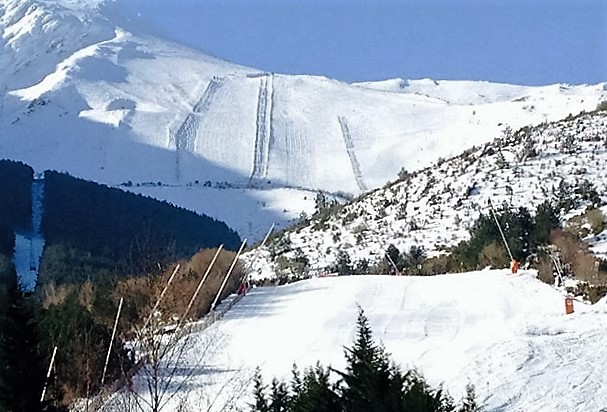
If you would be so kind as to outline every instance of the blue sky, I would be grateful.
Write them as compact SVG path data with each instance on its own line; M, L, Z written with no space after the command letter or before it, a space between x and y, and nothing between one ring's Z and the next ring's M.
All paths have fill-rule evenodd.
M227 60L264 70L280 73L321 75L349 82L400 77L413 79L418 78L483 80L530 85L558 83L596 83L607 80L607 1L601 0L263 0L123 0L144 18L165 30L172 38Z

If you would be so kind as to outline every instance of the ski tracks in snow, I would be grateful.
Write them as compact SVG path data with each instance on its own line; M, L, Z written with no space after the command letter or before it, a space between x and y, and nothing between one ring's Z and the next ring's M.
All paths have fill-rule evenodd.
M175 144L178 151L182 150L191 151L195 150L195 142L201 118L208 110L218 89L223 85L224 78L218 77L214 77L208 84L202 95L193 107L192 111L188 114L183 122L178 129L175 136Z
M196 145L196 140L202 116L207 112L217 91L223 84L224 77L213 77L207 86L199 100L195 103L192 109L188 114L175 133L174 139L176 152L175 165L176 178L180 181L181 175L181 162L182 152L194 152ZM173 140L169 137L169 141Z
M595 343L605 339L604 330L586 331L582 332L574 330L564 331L558 328L532 329L515 340L498 343L487 348L482 368L476 372L481 376L489 376L486 390L489 411L510 412L522 410L536 411L547 410L565 410L573 412L599 411L607 406L607 398L603 396L606 376L596 368L604 362L604 351L597 353ZM564 398L562 393L575 394ZM506 397L501 394L511 394Z
M338 120L341 128L343 138L347 152L349 158L351 163L353 172L356 182L358 186L361 191L365 191L368 189L364 181L359 162L356 157L354 146L349 127L346 118L342 116L338 116Z
M256 125L255 147L254 154L253 169L249 181L250 185L255 180L267 177L272 125L272 112L274 88L273 87L273 77L271 74L260 78L260 82L258 99Z

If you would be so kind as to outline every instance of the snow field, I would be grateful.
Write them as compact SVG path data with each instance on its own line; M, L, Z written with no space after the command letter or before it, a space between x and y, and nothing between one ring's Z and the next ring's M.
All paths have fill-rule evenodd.
M563 292L536 280L534 271L511 275L506 269L485 271L429 277L404 277L368 276L316 278L278 287L263 287L254 289L228 312L223 319L205 332L222 338L222 344L207 368L220 371L240 369L246 374L259 365L267 381L275 376L289 379L293 361L302 369L317 363L343 369L345 363L343 355L344 346L350 346L355 335L357 304L363 308L377 339L403 368L418 368L434 386L443 383L454 397L461 397L468 382L475 384L479 400L486 404L488 411L592 411L607 406L607 372L601 366L607 353L604 343L607 336L605 302L592 306L575 301L575 314L564 315L564 297ZM206 377L201 375L188 385L192 388L205 386ZM192 347L188 356L195 356L197 347Z

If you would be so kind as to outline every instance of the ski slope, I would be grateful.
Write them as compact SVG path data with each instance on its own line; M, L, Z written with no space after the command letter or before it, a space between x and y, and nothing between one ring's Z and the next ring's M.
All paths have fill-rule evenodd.
M225 371L240 371L243 376L259 365L268 382L274 375L288 379L294 361L300 369L318 362L338 368L344 368L343 347L353 342L358 304L364 309L376 338L382 341L394 360L404 368L418 368L434 386L443 383L456 399L463 395L465 386L469 381L476 386L478 398L489 412L524 411L558 411L579 412L598 411L607 406L607 372L603 366L607 353L607 302L603 300L593 306L575 301L575 314L564 315L564 293L535 279L535 272L520 272L515 277L504 270L487 270L478 272L427 277L364 276L316 278L278 287L265 287L254 289L230 310L222 320L197 336L196 342L204 342L205 336L222 341L204 368L205 373L196 373L187 386L191 400L204 390L205 396L212 396L209 386L216 389L222 385L222 376L231 376ZM188 355L193 361L201 349L194 344Z

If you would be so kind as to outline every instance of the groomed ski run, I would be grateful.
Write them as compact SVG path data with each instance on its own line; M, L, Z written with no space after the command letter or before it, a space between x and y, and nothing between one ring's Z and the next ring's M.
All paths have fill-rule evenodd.
M252 184L257 180L266 178L268 170L268 163L270 147L270 139L272 118L273 76L270 74L260 78L260 82L257 108L255 146L253 168L250 178Z
M367 191L368 189L364 181L359 162L358 162L354 148L354 145L346 118L342 116L339 116L338 119L341 129L344 142L348 156L349 157L353 173L358 186L361 191Z
M575 313L565 315L564 292L539 281L534 271L523 271L514 276L507 270L485 270L475 272L427 277L351 276L315 278L277 287L261 287L252 290L225 315L223 319L194 339L202 344L210 338L221 342L209 363L187 386L190 396L219 389L234 370L245 376L259 366L267 382L274 376L288 380L293 363L301 370L318 362L339 369L344 367L344 346L350 346L355 335L355 322L359 304L364 310L377 340L382 342L394 361L406 368L418 368L433 386L443 385L456 399L462 396L468 382L475 385L478 400L485 405L487 412L541 411L596 412L607 406L607 370L601 366L607 354L607 301L603 300L592 306L575 300ZM186 356L195 358L198 348L194 344ZM250 399L243 396L243 405Z

